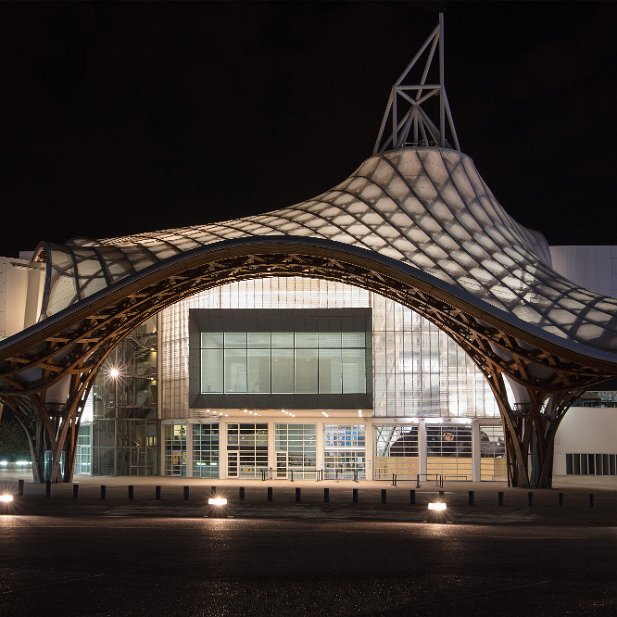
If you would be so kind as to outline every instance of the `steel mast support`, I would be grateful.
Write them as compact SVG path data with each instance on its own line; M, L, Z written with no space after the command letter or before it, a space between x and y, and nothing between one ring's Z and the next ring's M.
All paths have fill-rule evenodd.
M380 154L388 150L406 147L429 147L452 148L461 151L445 89L444 44L444 16L440 12L438 24L415 55L393 86L388 101L372 155ZM430 120L430 115L425 108L436 96L439 100L436 123ZM423 67L414 81L410 75L415 67ZM433 83L429 79L429 74L433 74ZM420 60L426 55L423 65Z

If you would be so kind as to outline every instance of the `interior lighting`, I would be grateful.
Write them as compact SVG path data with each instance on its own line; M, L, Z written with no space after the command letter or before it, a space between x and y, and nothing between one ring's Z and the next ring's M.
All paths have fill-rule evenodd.
M120 372L118 368L116 367L111 367L109 371L109 377L113 379L117 379L120 375Z
M4 467L9 465L7 460L1 460L0 462L0 466Z

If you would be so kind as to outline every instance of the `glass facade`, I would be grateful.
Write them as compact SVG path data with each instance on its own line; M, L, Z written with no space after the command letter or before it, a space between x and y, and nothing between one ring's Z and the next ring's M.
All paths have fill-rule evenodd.
M427 443L427 476L440 475L448 480L471 480L473 476L472 459L472 432L471 427L459 425L430 425L426 427Z
M316 458L317 454L316 447L316 432L317 428L315 424L298 424L276 423L275 428L276 472L276 478L311 479L316 478Z
M161 403L166 419L191 417L189 406L189 309L315 309L370 308L372 317L372 395L374 416L385 418L500 418L496 401L483 375L464 351L434 325L410 309L376 294L341 283L296 277L249 280L225 285L194 295L161 312L161 330ZM212 371L212 381L202 381L202 389L224 389L226 372L230 388L252 390L263 389L270 380L270 392L315 390L315 366L318 371L317 388L346 393L347 389L361 390L354 379L361 371L357 369L359 360L341 344L341 353L332 354L307 332L299 347L289 339L287 346L260 347L252 343L250 359L247 331L239 334L246 336L246 347L233 347L228 362L224 362L222 352L213 341L205 349L212 350L205 360ZM343 377L331 380L332 372ZM323 358L315 355L315 350L323 353ZM323 371L318 370L321 359ZM302 351L296 355L296 347Z
M232 478L244 478L261 479L263 474L268 473L268 423L229 423L227 427L227 477Z
M165 439L164 443L165 451L165 475L176 476L187 476L187 424L164 425L164 431Z
M365 332L202 332L201 337L201 393L302 394L346 394L367 393L367 382Z
M192 425L193 463L193 476L198 477L215 478L219 478L219 425L215 423L197 424Z
M365 425L360 423L355 425L324 425L324 479L365 479Z
M384 425L374 425L375 447L374 470L375 480L390 480L394 474L401 480L414 480L420 472L419 461L419 435L418 426Z
M91 473L95 475L159 475L160 431L157 406L157 389L158 341L156 318L150 318L131 332L119 343L99 373L84 408L78 446L77 473Z
M480 444L481 466L481 480L491 481L496 480L507 480L506 457L504 435L504 430L503 426L488 425L480 425Z

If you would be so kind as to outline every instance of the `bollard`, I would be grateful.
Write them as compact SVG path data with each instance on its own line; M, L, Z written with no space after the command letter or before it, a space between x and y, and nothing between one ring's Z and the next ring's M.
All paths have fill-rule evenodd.
M330 492L329 488L324 488L323 491L323 497L324 503L329 503L330 499Z
M293 470L290 470L290 482L294 482L294 474Z
M46 488L45 493L47 498L50 498L52 493L52 486L51 481L46 481Z
M440 497L443 497L445 493L444 492L443 490L439 490L438 493Z
M101 499L106 499L106 485L101 485L100 488L100 495Z
M216 488L215 486L211 486L210 489L210 494L211 496L215 496L216 494Z
M558 496L559 504L560 508L564 506L564 493L562 492L560 492Z
M72 495L74 499L77 499L79 494L79 484L73 484L72 491Z
M155 488L155 498L156 500L160 500L161 498L161 487L162 486L158 485Z
M589 495L589 507L592 508L594 507L594 495L595 494L591 493Z
M409 491L409 501L410 505L415 505L416 503L416 491L412 489L412 490Z
M239 499L240 501L244 501L245 499L245 487L239 487Z
M272 487L268 487L267 490L267 499L270 503L273 499L273 489Z
M20 479L18 482L18 495L19 497L23 497L24 495L24 483L25 483L23 479Z
M498 504L499 506L503 506L504 504L504 492L500 491L499 493L498 491Z
M473 506L475 505L475 493L473 490L469 490L471 491L468 491L468 505Z
M134 498L134 485L129 485L128 488L128 498L129 500L133 500Z
M297 502L301 502L301 488L296 488L295 491L295 501Z
M189 500L190 496L190 490L189 486L184 486L183 489L183 496L184 500Z
M397 476L396 474L392 474L392 486L397 486Z
M417 474L416 479L416 488L420 488L420 474Z
M387 503L387 489L381 489L381 503L383 504Z
M528 492L528 504L529 506L533 506L533 500L534 496L533 492Z
M352 503L358 503L358 489L352 489Z

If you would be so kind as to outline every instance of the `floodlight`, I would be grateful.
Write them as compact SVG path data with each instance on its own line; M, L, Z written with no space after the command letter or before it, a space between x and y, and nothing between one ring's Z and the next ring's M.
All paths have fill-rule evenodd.
M428 509L432 511L442 512L446 510L448 505L444 502L429 502L428 505Z

